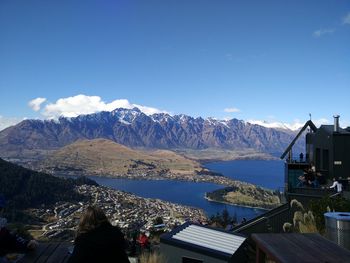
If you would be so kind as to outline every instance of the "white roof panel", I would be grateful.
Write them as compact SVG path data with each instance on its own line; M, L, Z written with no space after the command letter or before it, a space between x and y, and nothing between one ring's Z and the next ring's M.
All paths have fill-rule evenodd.
M223 232L216 230L203 227L195 225L190 225L171 237L172 238L203 247L211 249L233 255L245 240L246 238L232 234Z

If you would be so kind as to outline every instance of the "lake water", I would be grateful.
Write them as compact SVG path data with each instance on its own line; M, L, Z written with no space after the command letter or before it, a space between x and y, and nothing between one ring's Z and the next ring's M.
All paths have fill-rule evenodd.
M260 214L265 210L224 204L220 203L207 201L204 197L206 192L214 191L223 187L223 186L210 183L199 183L178 181L166 180L142 180L120 179L114 179L102 177L89 177L94 180L98 183L98 184L120 190L126 191L142 197L151 198L156 198L167 201L203 209L206 213L209 216L218 212L221 213L225 206L231 215L236 215L238 220L240 220L244 217L248 219L256 216Z
M279 189L284 186L284 162L279 160L238 160L236 161L215 162L206 164L205 167L212 171L218 172L226 176L236 180L243 181L257 185L274 190Z
M221 212L226 207L231 215L236 215L239 221L244 217L248 219L260 214L265 210L223 204L214 202L210 202L204 199L205 193L222 188L223 186L210 183L198 183L167 180L144 180L116 179L100 177L90 177L101 185L132 193L139 196L149 198L156 198L180 204L197 207L203 209L208 216ZM238 161L218 162L206 164L209 169L223 174L234 179L248 182L272 189L277 189L283 185L283 162L277 161L243 160L245 161Z

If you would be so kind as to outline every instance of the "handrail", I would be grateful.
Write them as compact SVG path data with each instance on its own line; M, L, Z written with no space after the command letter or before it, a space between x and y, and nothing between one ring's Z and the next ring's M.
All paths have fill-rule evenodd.
M239 232L247 228L257 224L257 223L261 223L259 222L269 219L266 217L260 217L262 218L255 219L253 222L241 224L237 227L239 228L235 228L234 227L233 232Z
M270 218L270 217L285 211L285 210L289 209L289 203L286 203L279 206L264 213L259 216L249 220L233 228L233 232L235 232L244 227L249 225L249 226L253 225L262 221L262 219L266 219Z

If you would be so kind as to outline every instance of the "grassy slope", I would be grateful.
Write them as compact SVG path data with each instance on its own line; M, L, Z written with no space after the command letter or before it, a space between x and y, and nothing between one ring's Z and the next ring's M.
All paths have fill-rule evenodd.
M49 158L42 163L46 169L51 169L55 167L63 170L76 169L82 170L92 174L115 175L122 175L130 173L141 173L149 171L157 173L168 169L170 173L181 174L190 174L194 173L201 168L199 163L188 159L171 151L165 150L146 151L134 150L106 139L97 139L93 140L84 140L75 142L52 153Z
M240 191L233 191L229 192L225 195L223 197L224 200L229 203L238 203L244 205L250 206L265 207L272 207L280 203L278 196L274 195L272 191L271 192L265 191L260 189L255 186L247 186L244 188L240 189Z

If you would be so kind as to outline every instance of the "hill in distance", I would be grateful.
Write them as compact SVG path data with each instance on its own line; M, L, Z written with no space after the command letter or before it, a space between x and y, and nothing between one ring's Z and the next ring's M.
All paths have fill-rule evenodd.
M135 150L106 139L96 139L92 140L80 140L73 143L51 153L47 159L39 163L40 169L55 172L73 172L90 175L116 176L135 175L146 175L150 173L160 175L164 173L190 175L202 170L201 165L196 161L191 160L169 150Z
M72 179L66 179L55 177L51 175L34 171L0 159L0 193L5 196L7 203L7 208L13 208L20 209L38 206L42 204L52 204L58 201L71 201L82 200L85 198L75 191L75 186L82 184L96 184L95 182L88 179L81 178L76 180Z

